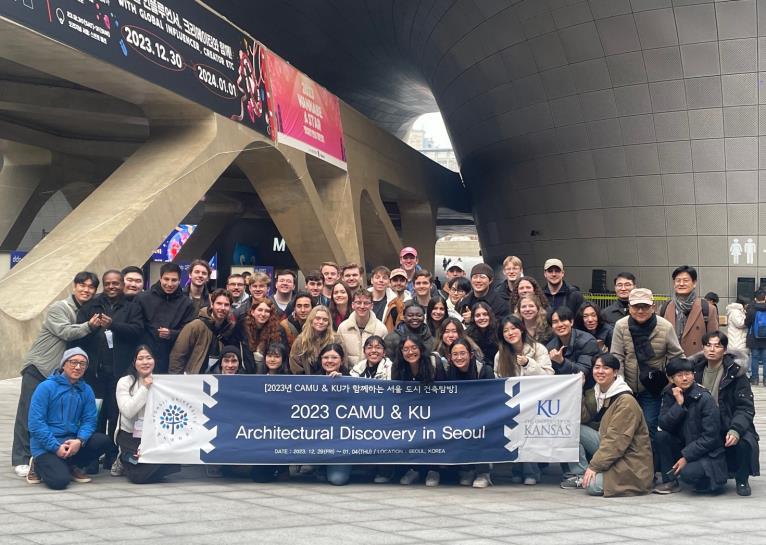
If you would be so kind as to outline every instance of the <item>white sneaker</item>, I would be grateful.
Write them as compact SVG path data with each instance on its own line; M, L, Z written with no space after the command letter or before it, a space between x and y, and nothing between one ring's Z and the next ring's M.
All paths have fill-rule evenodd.
M532 486L537 484L537 480L535 478L531 477L527 477L523 479L523 484L528 486Z
M412 469L410 469L402 476L400 480L400 484L405 485L410 485L416 482L419 478L419 472Z
M111 467L110 471L110 475L114 477L118 477L123 475L124 473L123 465L119 457L117 457Z
M379 474L377 474L374 478L373 482L377 484L380 484L389 483L391 479L390 477L385 475Z
M430 470L432 471L428 471L425 481L425 485L428 487L434 487L439 485L440 479L440 473L436 471Z
M14 471L15 475L21 478L26 478L30 468L30 466L26 464L22 464L14 467Z
M460 479L459 480L459 484L462 486L470 486L473 484L475 477L475 471L461 471L459 474Z
M475 488L486 488L493 485L489 473L480 473L475 479L471 485Z

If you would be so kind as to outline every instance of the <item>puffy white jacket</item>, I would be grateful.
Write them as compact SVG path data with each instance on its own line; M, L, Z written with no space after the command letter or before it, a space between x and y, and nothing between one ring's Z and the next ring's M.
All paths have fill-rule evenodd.
M352 367L363 358L363 343L371 336L376 335L382 338L389 334L386 327L371 311L368 322L363 329L360 329L356 320L356 312L352 312L348 319L344 320L338 327L337 334L345 352L349 367Z
M742 304L734 302L727 305L726 309L727 323L727 333L729 340L729 348L740 350L746 350L746 345L747 329L745 325L745 321L746 315L745 310Z
M391 360L385 357L378 365L374 379L383 380L391 380L391 369L393 364ZM367 366L367 360L363 359L354 365L350 371L350 376L357 377L361 377Z

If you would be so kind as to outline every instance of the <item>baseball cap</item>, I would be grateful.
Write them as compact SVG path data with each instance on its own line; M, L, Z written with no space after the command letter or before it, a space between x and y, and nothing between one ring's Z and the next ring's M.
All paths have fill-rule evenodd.
M461 259L457 258L458 259L453 259L448 262L445 268L448 271L453 268L457 268L463 272L466 272Z
M392 270L389 278L392 279L397 276L401 276L402 277L407 278L407 275L405 271L401 268L397 268Z
M653 305L653 295L652 291L646 288L635 288L630 292L629 297L629 305L635 305L642 304Z
M408 254L411 254L418 258L418 254L416 249L412 247L404 247L400 252L400 257L402 257Z
M555 266L562 270L564 270L564 268L563 264L561 260L556 258L551 258L547 260L546 259L544 266L544 270L546 271L550 268Z

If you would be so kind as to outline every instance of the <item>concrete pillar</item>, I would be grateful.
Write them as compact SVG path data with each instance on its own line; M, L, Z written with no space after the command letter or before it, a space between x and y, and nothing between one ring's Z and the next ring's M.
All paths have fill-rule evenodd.
M318 191L307 167L306 154L297 150L285 146L278 148L242 151L236 162L253 186L277 228L284 238L300 269L305 271L318 268L321 262L330 259L340 263L349 262L355 255L348 255L346 248L353 247L353 242L342 244L340 239L353 239L353 233L349 235L347 227L341 227L340 232L335 231L348 220L341 214L354 214L351 209L329 212L329 208Z
M362 234L364 258L368 265L374 266L381 265L393 266L398 263L401 246L401 241L387 212L378 192L372 192L362 189L359 200L359 216Z
M24 352L37 334L45 307L66 294L75 274L81 270L91 270L99 274L108 268L119 268L128 264L143 263L166 235L195 205L242 149L251 144L273 149L267 139L240 125L191 105L185 105L174 113L164 107L162 120L153 124L150 138L70 214L12 270L0 280L0 345L6 350L0 364L0 378L15 375Z
M174 259L175 262L188 262L199 258L210 259L209 251L212 245L219 235L226 230L242 216L245 207L240 203L210 203L206 202L203 214L194 232L181 249Z
M436 212L434 207L429 201L405 200L399 200L398 203L401 217L402 229L402 242L404 246L412 246L418 250L420 265L433 273L435 254L436 232Z

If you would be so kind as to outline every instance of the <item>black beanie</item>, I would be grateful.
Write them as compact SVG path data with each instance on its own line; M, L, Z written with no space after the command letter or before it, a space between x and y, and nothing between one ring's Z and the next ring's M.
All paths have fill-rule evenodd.
M491 280L494 276L494 270L490 266L485 263L479 263L474 266L471 270L471 276L479 274L486 274Z

